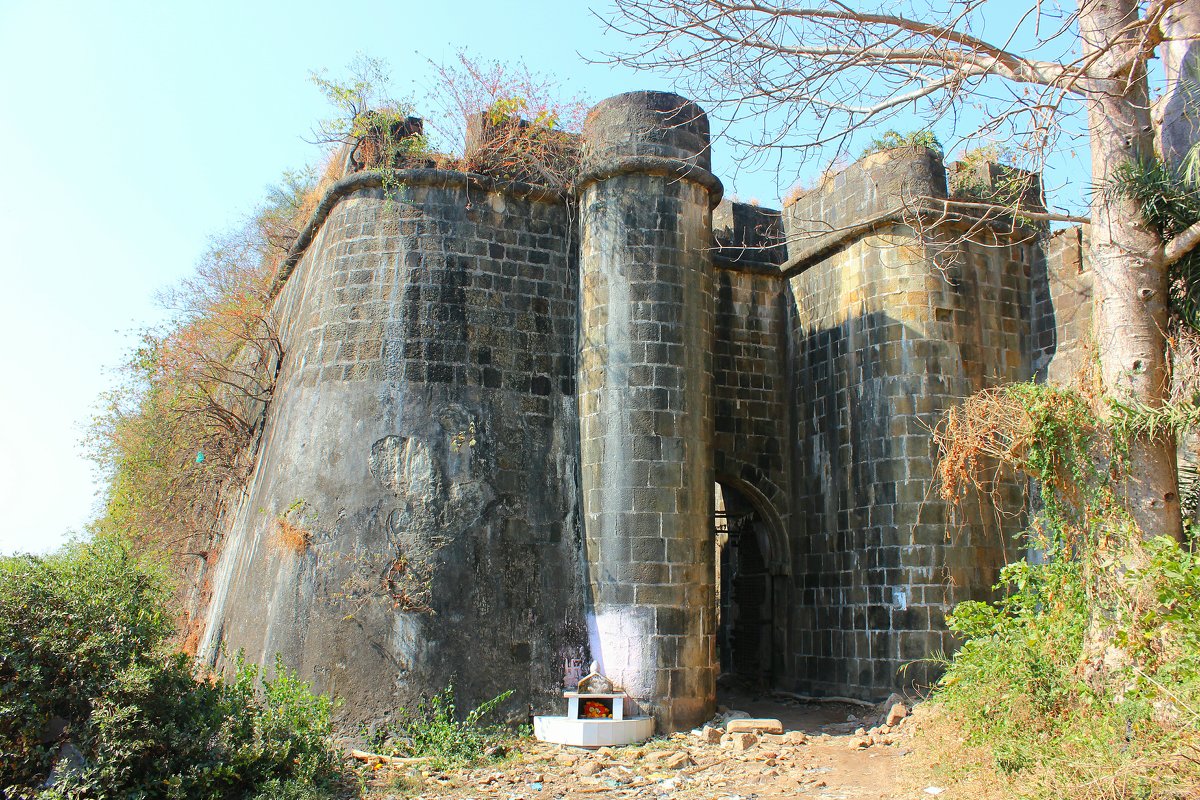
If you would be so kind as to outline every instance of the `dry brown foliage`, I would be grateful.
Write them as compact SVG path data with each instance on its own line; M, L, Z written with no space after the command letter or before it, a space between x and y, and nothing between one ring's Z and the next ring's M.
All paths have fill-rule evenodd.
M1020 472L1041 482L1043 486L1054 490L1061 499L1070 502L1077 500L1086 477L1096 477L1095 468L1111 459L1110 438L1093 413L1094 400L1083 393L1049 386L1016 384L982 390L946 412L932 431L939 453L937 472L940 497L956 503L974 489L990 497L1001 479Z
M1075 741L1054 741L1058 756L1049 764L1036 764L1017 773L1007 772L998 765L991 747L972 744L968 723L937 702L919 705L908 724L915 731L911 757L904 760L905 770L898 783L914 797L922 793L925 787L934 786L947 790L946 796L969 797L978 800L1008 800L1012 798L1090 800L1132 800L1151 797L1157 800L1182 800L1200 797L1200 735L1187 731L1177 738L1164 737L1160 746L1139 759L1126 759L1121 752L1086 747ZM1028 709L1031 726L1037 723L1034 709Z
M272 544L281 550L299 555L304 554L312 544L313 536L311 531L293 523L285 517L275 519L274 530L271 540Z

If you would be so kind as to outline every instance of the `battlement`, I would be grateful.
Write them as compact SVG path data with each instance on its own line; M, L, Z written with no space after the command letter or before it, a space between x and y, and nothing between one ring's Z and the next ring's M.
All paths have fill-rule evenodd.
M783 269L792 273L872 231L894 226L935 229L943 238L956 225L986 224L989 228L1029 227L1027 220L1015 220L1006 206L1031 212L1046 211L1039 176L992 161L954 162L948 169L940 153L922 146L907 146L870 153L840 172L824 177L816 187L801 194L783 209L783 218L788 257Z

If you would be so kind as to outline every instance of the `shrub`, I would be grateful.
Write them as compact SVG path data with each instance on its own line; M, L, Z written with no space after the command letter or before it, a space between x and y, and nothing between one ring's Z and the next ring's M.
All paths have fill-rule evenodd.
M967 746L981 748L990 761L979 768L998 772L1007 796L1042 798L1192 798L1200 794L1200 770L1194 760L1200 737L1194 710L1200 700L1200 643L1194 621L1200 610L1200 565L1193 550L1181 548L1172 540L1160 538L1147 545L1152 555L1141 569L1127 573L1126 585L1132 592L1148 585L1155 587L1158 603L1140 619L1121 619L1113 639L1130 659L1107 682L1091 680L1088 662L1101 656L1088 648L1100 611L1089 601L1086 568L1072 554L1041 539L1033 544L1047 548L1044 564L1019 562L1004 569L1000 586L1008 594L994 605L974 602L959 604L949 618L950 629L966 640L949 665L933 697L956 724Z
M233 680L196 680L191 660L167 647L172 632L166 604L171 592L161 570L137 556L122 542L106 539L77 544L53 556L8 558L0 562L0 770L0 787L8 798L62 798L143 797L147 798L284 797L331 788L341 779L340 758L332 744L331 703L277 662L272 676L239 660ZM83 763L61 773L53 789L41 789L64 738L81 752ZM64 733L55 736L55 720Z
M453 685L432 697L422 701L413 709L399 709L399 720L376 732L370 739L370 746L377 752L387 755L413 757L431 756L436 769L467 765L480 761L513 736L513 731L506 726L489 720L511 695L509 691L487 701L462 716L458 714Z
M982 392L946 415L935 432L940 448L939 474L943 498L956 503L976 492L987 494L998 476L1014 471L1036 480L1043 505L1026 535L1029 549L1041 557L1003 569L996 603L960 603L947 620L952 631L964 640L932 696L972 747L980 748L988 759L979 769L996 773L1007 796L1050 798L1179 798L1200 796L1200 770L1194 756L1200 745L1200 635L1194 626L1200 612L1200 566L1194 533L1184 547L1165 537L1144 540L1114 488L1126 475L1124 456L1129 438L1193 424L1190 408L1143 409L1113 403L1102 417L1081 394L1054 387L1019 384Z
M860 158L874 153L901 148L925 148L933 151L940 156L943 152L943 147L933 132L929 130L920 130L904 133L893 130L888 130L871 140L861 154Z
M0 773L22 782L46 774L52 753L42 739L53 719L80 721L89 718L92 700L102 695L120 672L136 664L161 645L173 628L165 609L169 591L160 571L135 557L121 544L107 541L90 544L71 544L60 554L42 558L20 556L0 559L0 759Z

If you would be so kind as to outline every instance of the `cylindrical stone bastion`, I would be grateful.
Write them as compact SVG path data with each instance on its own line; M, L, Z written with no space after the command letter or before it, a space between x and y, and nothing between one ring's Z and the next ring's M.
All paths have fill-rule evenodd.
M583 501L590 604L588 615L590 646L603 671L655 715L660 731L690 727L710 717L715 706L713 491L712 445L714 430L711 387L714 319L710 208L720 200L721 185L709 170L709 122L699 106L675 94L636 91L605 100L591 111L584 126L585 162L581 194L580 334L578 376Z

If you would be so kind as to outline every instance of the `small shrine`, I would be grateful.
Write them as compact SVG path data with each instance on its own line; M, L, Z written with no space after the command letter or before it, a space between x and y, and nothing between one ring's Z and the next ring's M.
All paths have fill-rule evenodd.
M644 741L653 735L654 721L652 717L639 714L635 702L599 672L597 663L593 662L587 675L578 681L573 690L563 692L567 702L567 716L534 716L534 736L541 741L583 747L620 746Z

